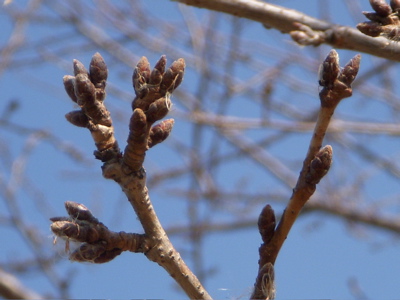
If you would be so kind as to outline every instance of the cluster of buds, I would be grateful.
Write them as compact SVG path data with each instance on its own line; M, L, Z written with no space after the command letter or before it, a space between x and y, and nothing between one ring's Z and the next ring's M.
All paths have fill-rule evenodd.
M104 102L106 94L105 89L108 72L107 67L101 55L97 53L92 57L89 72L79 60L73 60L74 72L74 76L67 75L63 78L65 90L73 102L77 103L81 109L70 112L66 114L66 119L75 126L89 128L97 148L95 152L95 157L105 162L119 154L119 149L118 144L114 137L114 131L110 114L104 105Z
M400 10L400 0L390 0L390 4L387 4L385 0L370 0L370 4L374 12L363 12L363 14L371 21L360 23L356 26L361 32L369 36L374 37L382 36L390 40L396 41L400 40L400 18L399 14Z
M344 98L350 97L352 94L352 90L351 85L355 79L359 69L361 57L359 54L355 56L342 68L340 69L338 53L332 49L324 61L320 66L319 73L319 85L323 88L320 93L321 106L326 107L334 107Z
M123 232L112 232L102 223L95 218L88 208L81 204L67 200L65 207L69 217L54 217L50 219L52 223L50 227L55 236L66 240L67 244L71 241L81 243L81 245L69 255L70 260L82 262L104 263L113 259L124 251L142 252L144 241L143 235L137 234L130 234Z
M114 130L109 112L104 104L106 94L105 89L108 72L106 64L100 54L96 53L91 60L89 72L79 60L74 60L74 76L66 75L63 79L66 92L72 100L79 105L80 109L70 112L66 116L67 120L76 126L89 128L97 148L94 156L104 162L116 161L122 158L124 172L128 174L141 170L146 150L163 141L169 136L174 123L173 119L165 120L156 125L153 124L165 117L171 109L171 93L179 86L183 79L185 64L184 59L179 59L166 69L166 57L162 56L151 71L147 57L142 57L135 68L132 80L136 96L132 103L133 113L130 120L128 142L122 157L117 141L114 136Z
M139 171L142 166L146 151L151 147L165 140L171 132L174 123L174 119L167 119L158 124L153 126L155 122L160 120L166 116L170 110L172 105L170 97L171 93L179 86L183 79L185 64L184 59L178 59L166 70L166 57L162 56L156 64L153 70L150 69L149 63L146 57L141 58L134 71L132 79L136 96L132 103L133 112L129 126L130 131L123 157L124 171L128 172L126 173Z

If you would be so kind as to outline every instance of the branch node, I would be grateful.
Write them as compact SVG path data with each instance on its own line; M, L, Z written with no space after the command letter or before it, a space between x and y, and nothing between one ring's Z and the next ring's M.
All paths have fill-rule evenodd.
M326 38L325 36L325 32L321 31L317 31L306 25L298 22L294 22L294 27L295 25L298 29L299 30L294 30L289 33L291 37L294 41L300 45L307 46L307 45L318 46L325 42Z

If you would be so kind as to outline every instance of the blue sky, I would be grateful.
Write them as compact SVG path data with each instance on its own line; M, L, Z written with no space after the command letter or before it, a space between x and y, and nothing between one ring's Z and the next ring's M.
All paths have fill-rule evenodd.
M36 140L36 135L13 133L6 127L0 128L0 141L2 157L1 176L6 183L9 178L12 161L22 162L28 180L20 183L22 188L16 192L17 203L27 224L43 233L42 250L48 253L57 252L61 261L57 263L56 270L61 277L71 276L71 298L186 298L165 271L139 254L124 253L111 262L103 265L71 263L63 252L61 243L53 247L48 218L57 215L64 215L64 201L70 200L86 204L103 223L114 231L143 232L119 187L113 182L102 179L99 162L91 158L94 147L88 131L68 124L63 116L75 107L67 97L62 86L62 75L72 74L72 59L79 59L87 66L92 55L101 49L76 36L72 30L60 20L55 19L51 26L33 22L26 30L26 42L29 47L23 47L14 54L12 67L0 74L0 115L12 98L19 102L19 108L10 117L10 121L28 128L42 129L57 137L57 141L46 138ZM384 231L356 225L328 215L309 213L297 221L282 249L276 264L277 299L322 298L344 299L353 298L348 282L354 279L369 299L396 298L400 293L400 265L398 236ZM204 268L215 270L205 283L207 290L216 299L248 298L257 273L258 249L261 241L256 227L233 232L213 233L204 238ZM305 71L306 60L290 66L287 75L314 84L308 85L298 97L294 87L284 82L277 83L275 97L292 103L299 111L312 111L318 108L317 64L329 53L330 47L311 48L295 46L288 37L273 30L265 30L261 25L247 21L242 24L242 36L254 45L264 43L281 49L276 55L265 55L264 48L250 47L243 50L256 57L260 65L247 70L242 64L235 65L235 75L243 82L267 66L272 67L289 51L314 63ZM329 190L328 183L350 185L352 171L362 169L370 179L363 188L360 207L369 207L375 198L398 200L399 180L349 154L346 147L336 147L334 151L334 165L324 181L327 186L321 187L321 193ZM191 101L174 96L176 100L171 115L177 120L172 135L167 141L148 152L145 164L149 177L163 169L188 165L185 147L179 147L179 142L188 146L193 130L189 122L181 117L186 111ZM224 191L245 189L259 193L276 190L290 197L291 189L269 176L268 172L249 159L240 157L222 166L214 174ZM115 87L124 92L123 97L109 90L106 102L114 118L117 137L123 149L126 137L132 91L130 78L133 66L117 64L117 59L108 53L102 53L109 67L109 88ZM166 227L188 224L187 205L177 193L191 184L191 178L182 177L150 189L150 195L161 220ZM336 116L342 120L399 122L398 112L374 99L377 93L370 92L363 86L339 106ZM199 75L189 59L196 53L187 42L173 36L179 48L176 52L167 47L151 51L134 40L124 45L132 54L132 60L145 54L153 65L160 55L166 54L170 63L179 54L187 54L188 67L185 79L180 89L192 93L201 90ZM288 165L295 175L299 172L311 133L292 134L268 150ZM12 228L4 226L0 228L0 266L11 261L32 257L30 248ZM351 139L366 141L371 149L392 160L396 167L399 154L398 140L394 137L348 134ZM168 20L173 24L184 24L181 10L174 1L148 0L142 3L156 18ZM259 104L245 94L236 96L227 112L233 116L255 118L260 116ZM325 2L334 23L352 26L363 19L361 14L356 23L342 3L334 0ZM40 293L55 295L54 290L48 279L32 271L20 278L26 286ZM318 17L323 9L316 9L318 1L286 1L273 2ZM204 203L199 214L212 220L231 220L233 215ZM0 46L7 42L12 31L11 20L0 8ZM172 235L171 239L189 265L193 264L189 257L190 247L186 238ZM215 138L214 132L205 130L200 152L206 155ZM231 18L221 15L217 30L228 35L232 33ZM363 55L360 73L365 72L383 61ZM61 140L68 145L75 145L82 155L83 160L74 159L66 152ZM257 130L250 130L247 136L259 141L272 132ZM219 105L210 91L205 103L212 113ZM342 66L356 53L338 49ZM204 10L191 9L198 22L209 20ZM102 30L112 37L119 34L104 21ZM398 215L398 206L388 204L383 212ZM249 217L256 217L262 205L249 209ZM1 216L8 214L8 207L3 200L0 206ZM55 39L45 46L37 42L52 35ZM37 143L23 160L27 143ZM276 213L281 214L283 204L271 203ZM395 65L387 71L392 77L399 74ZM46 16L55 16L50 8L39 11ZM366 1L359 1L362 10L370 10ZM229 142L222 141L223 150L229 152ZM369 82L382 84L379 78L372 78ZM222 94L218 87L213 87L214 95ZM223 51L217 40L214 51ZM272 117L286 119L272 111ZM157 28L152 28L154 36L157 40ZM57 58L50 60L52 54L57 54Z

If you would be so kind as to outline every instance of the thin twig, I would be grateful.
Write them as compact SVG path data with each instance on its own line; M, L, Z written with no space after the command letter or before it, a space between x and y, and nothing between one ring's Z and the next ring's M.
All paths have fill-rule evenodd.
M353 50L358 52L362 52L396 61L400 61L400 45L391 43L386 39L382 37L374 38L370 37L351 27L332 24L322 20L317 19L295 10L272 4L255 0L174 0L174 1L201 8L227 13L235 16L249 19L264 24L268 28L273 28L285 33L291 33L296 42L301 43L304 37L304 45L309 44L306 36L310 37L310 32L319 37L319 44L324 43L328 44L335 48Z
M355 78L358 72L360 60L360 55L355 56L341 71L339 64L339 58L337 52L332 50L327 57L321 66L320 73L320 84L323 88L320 93L321 106L313 134L306 157L295 188L275 231L275 216L272 208L268 205L264 208L260 215L259 222L259 229L264 243L260 247L259 271L251 299L269 299L273 298L273 294L270 290L266 290L264 286L268 285L272 288L274 284L265 281L266 272L270 270L273 266L281 248L302 208L315 191L316 185L327 172L329 170L332 160L332 149L329 145L321 148L330 120L337 106L341 100L352 95L351 85Z

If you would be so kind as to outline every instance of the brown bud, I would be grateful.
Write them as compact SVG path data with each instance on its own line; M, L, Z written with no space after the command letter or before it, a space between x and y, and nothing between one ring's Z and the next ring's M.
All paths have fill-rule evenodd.
M145 97L148 92L149 91L145 89L146 84L149 82L150 74L150 65L146 57L143 56L138 63L134 71L132 78L133 83L133 87L137 96L141 98Z
M151 128L149 137L148 146L150 148L159 143L163 142L169 135L172 130L174 124L174 120L172 119L167 119L154 126Z
M362 12L362 13L365 17L371 21L373 21L372 23L381 23L383 18L375 13L376 12L364 12L366 11ZM371 23L372 22L365 22L367 23Z
M113 248L115 249L109 250L104 252L96 258L93 262L96 263L105 263L110 261L122 253L122 250L118 248Z
M383 28L382 30L382 26L377 23L371 22L363 22L365 23L361 23L357 24L357 29L364 34L373 37L377 37L381 35Z
M76 103L78 100L75 94L75 77L73 76L67 75L63 77L63 79L64 87L68 95L71 99L72 101Z
M387 4L385 0L370 0L370 4L372 8L376 11L377 14L383 17L385 17L392 13L392 11L391 7Z
M344 67L339 77L339 80L346 84L348 87L352 84L358 73L360 65L361 56L362 55L358 54L352 58Z
M306 182L310 184L318 184L321 179L326 175L332 163L332 159L333 153L332 146L328 145L319 150L319 151L311 162L309 168L309 170L306 176Z
M108 72L107 67L104 60L100 54L99 53L95 53L92 58L90 65L90 78L95 87L98 88L104 89L106 85L106 81L108 76Z
M320 66L319 71L319 84L324 87L331 88L333 87L335 81L338 77L340 70L338 53L333 49L332 49L324 61Z
M78 105L82 107L83 106L88 102L89 102L93 103L95 99L95 88L89 78L86 74L79 74L75 76L75 93L78 100L77 101Z
M390 3L390 5L392 9L394 12L398 12L400 9L400 0L391 0Z
M67 212L70 216L71 218L84 221L87 221L94 224L98 224L99 222L97 218L95 218L88 208L82 204L77 203L72 201L66 201L65 203L65 207Z
M99 238L99 233L96 228L92 225L84 222L73 220L69 221L57 221L51 224L50 227L53 233L58 236L63 238L67 238L75 241L84 242L96 242Z
M274 234L275 230L276 222L275 215L273 210L269 204L267 204L263 209L259 217L258 222L258 226L261 237L264 243L267 244L272 238Z
M147 121L150 123L153 123L163 118L167 115L171 108L172 104L169 96L167 96L158 99L152 103L150 104L149 108L146 112Z
M147 119L145 113L140 109L138 108L134 110L130 120L129 128L132 132L133 131L141 132L136 135L140 135L144 134L142 132L146 126L147 124Z
M87 127L88 125L89 120L87 116L84 114L82 110L75 110L77 111L72 111L66 114L65 116L67 120L68 121L72 124L79 127Z
M87 75L87 77L89 73L88 72L84 65L79 61L75 59L73 60L74 74L76 77L78 74Z
M73 261L82 262L93 262L106 251L104 246L100 244L91 245L91 244L84 243L77 249L71 253L69 259Z
M185 62L183 58L180 58L172 63L172 64L164 74L162 82L160 86L160 93L164 94L164 93L168 92L171 93L179 86L183 79L185 66Z
M151 85L158 85L161 83L163 76L163 75L165 72L166 61L166 57L167 56L163 55L156 64L153 69L150 76L149 83Z
M124 169L127 174L130 172L137 171L141 168L145 157L145 153L147 149L148 129L146 117L145 113L139 108L136 108L133 113L130 122L129 128L130 130L125 149L123 156L123 164L125 165Z

